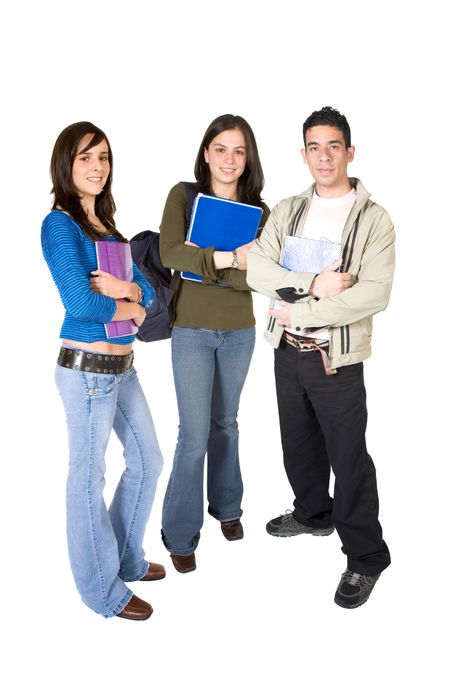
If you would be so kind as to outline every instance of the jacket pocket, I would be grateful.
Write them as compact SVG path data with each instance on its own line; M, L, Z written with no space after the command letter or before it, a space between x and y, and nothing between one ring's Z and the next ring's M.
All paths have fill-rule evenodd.
M372 317L367 317L365 318L353 323L348 327L349 331L346 344L346 349L345 353L352 353L366 351L370 346L372 334Z

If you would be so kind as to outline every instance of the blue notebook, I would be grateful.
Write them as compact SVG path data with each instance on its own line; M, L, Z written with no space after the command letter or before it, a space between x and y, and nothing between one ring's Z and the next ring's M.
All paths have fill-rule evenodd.
M226 199L219 198L199 193L196 198L193 206L190 224L186 239L202 248L212 246L221 251L231 251L255 239L263 213L262 208ZM181 272L181 278L192 281L202 281L202 277L190 272Z

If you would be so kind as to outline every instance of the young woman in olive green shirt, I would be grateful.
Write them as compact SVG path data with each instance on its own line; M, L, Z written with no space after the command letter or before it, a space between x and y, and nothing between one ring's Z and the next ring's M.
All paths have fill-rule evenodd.
M177 272L189 271L204 277L201 283L179 278L174 299L174 324L172 334L172 360L180 423L172 470L164 500L162 523L162 536L176 569L183 574L196 569L195 553L203 521L203 483L205 455L208 457L207 490L208 512L221 523L222 532L229 541L243 538L241 499L243 488L239 464L237 415L240 396L250 364L255 338L251 291L246 281L247 253L252 244L245 244L233 252L217 251L214 247L200 248L186 241L186 186L181 183L173 187L168 196L160 229L160 250L163 263ZM265 221L270 213L260 198L264 180L256 143L252 130L242 117L226 114L212 121L201 142L195 165L196 191L263 207Z

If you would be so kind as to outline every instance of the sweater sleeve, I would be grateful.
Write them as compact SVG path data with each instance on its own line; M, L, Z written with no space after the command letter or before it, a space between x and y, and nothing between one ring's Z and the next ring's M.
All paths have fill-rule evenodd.
M142 305L147 308L152 306L155 300L156 295L155 291L153 287L147 280L134 262L133 263L133 283L138 284L141 288L143 292L143 296Z
M177 271L188 271L201 276L210 283L218 278L213 259L214 247L201 248L185 245L186 236L185 215L186 196L184 185L180 183L172 188L167 198L160 228L160 255L164 266Z
M63 305L70 316L87 322L106 323L111 321L116 311L116 302L111 298L92 291L90 287L90 274L86 269L85 259L86 255L82 242L84 236L76 223L67 215L60 211L52 211L44 221L41 233L41 240L43 253L55 283L58 289Z

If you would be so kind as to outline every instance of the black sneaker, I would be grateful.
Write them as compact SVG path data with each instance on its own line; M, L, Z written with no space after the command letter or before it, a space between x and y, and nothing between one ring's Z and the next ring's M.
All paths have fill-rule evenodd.
M334 532L334 526L323 528L316 528L308 527L298 522L294 517L292 511L286 511L286 513L275 518L268 522L266 526L266 530L270 535L278 537L289 537L301 534L310 534L316 536L327 536Z
M367 576L348 570L346 570L342 576L334 598L336 604L344 608L353 609L363 604L368 600L377 580L381 574Z

